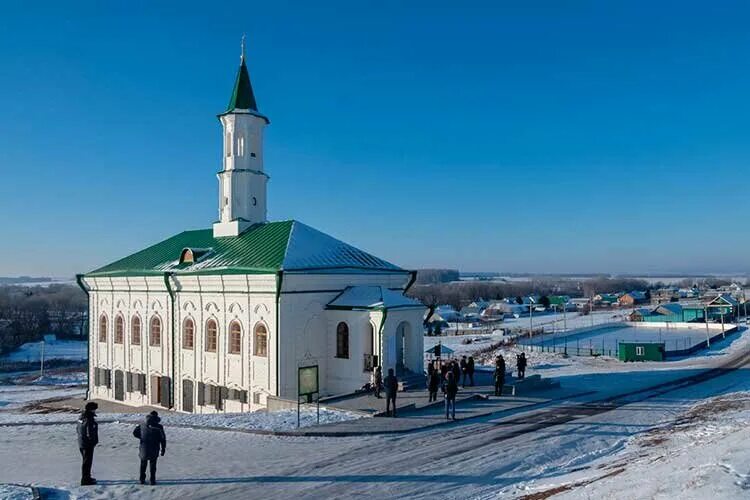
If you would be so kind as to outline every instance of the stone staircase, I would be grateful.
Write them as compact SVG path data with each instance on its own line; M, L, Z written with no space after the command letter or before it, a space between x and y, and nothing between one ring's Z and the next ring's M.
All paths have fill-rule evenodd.
M416 373L409 370L404 370L398 375L399 383L399 391L420 390L426 390L426 376L422 373Z

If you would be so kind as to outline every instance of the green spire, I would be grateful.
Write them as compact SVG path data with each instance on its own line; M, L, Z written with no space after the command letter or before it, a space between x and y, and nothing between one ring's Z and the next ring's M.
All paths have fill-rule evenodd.
M227 108L227 113L237 109L247 109L258 112L257 105L251 84L243 52L241 59L241 64L236 79L233 90L232 95Z

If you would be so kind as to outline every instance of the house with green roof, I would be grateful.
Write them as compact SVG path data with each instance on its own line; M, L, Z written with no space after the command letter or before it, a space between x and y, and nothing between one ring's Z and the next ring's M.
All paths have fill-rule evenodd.
M302 388L309 393L309 384L300 384L300 373L317 373L317 396L348 394L369 382L373 369L379 365L385 373L391 367L403 377L421 376L423 369L423 343L422 320L426 307L405 295L417 275L296 220L268 221L266 207L269 176L264 168L263 133L270 120L259 112L243 49L228 108L218 116L223 128L222 167L218 173L218 219L210 228L184 231L77 277L89 300L89 397L136 405L157 405L179 411L203 413L249 411L297 400Z

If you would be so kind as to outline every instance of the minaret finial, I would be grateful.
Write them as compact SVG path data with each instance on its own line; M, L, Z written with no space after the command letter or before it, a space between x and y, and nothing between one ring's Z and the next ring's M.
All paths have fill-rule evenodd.
M246 36L244 32L241 38L241 61L244 61L245 57L245 44Z

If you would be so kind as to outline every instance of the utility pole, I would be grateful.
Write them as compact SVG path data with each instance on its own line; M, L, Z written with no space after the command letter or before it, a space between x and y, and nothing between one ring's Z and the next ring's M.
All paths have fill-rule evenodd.
M707 348L710 348L710 338L708 320L708 316L707 312L708 310L707 306L704 306L704 320L706 327L706 336Z
M41 361L40 372L40 378L44 376L44 362L45 346L45 342L43 339L41 342L41 350L40 357Z

